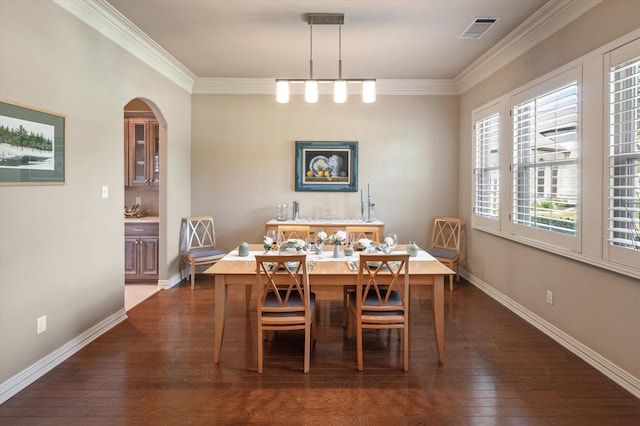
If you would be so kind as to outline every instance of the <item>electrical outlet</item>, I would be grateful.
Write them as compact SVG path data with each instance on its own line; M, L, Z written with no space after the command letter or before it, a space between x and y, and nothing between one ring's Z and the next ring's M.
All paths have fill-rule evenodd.
M46 331L47 325L47 319L46 315L38 318L37 319L37 334L39 334L45 331Z
M109 196L109 187L107 186L102 186L102 197L103 199L107 199Z
M553 305L553 292L551 290L547 290L546 297L546 299L547 303Z
M135 199L135 203L139 205L141 205L141 197L136 197Z

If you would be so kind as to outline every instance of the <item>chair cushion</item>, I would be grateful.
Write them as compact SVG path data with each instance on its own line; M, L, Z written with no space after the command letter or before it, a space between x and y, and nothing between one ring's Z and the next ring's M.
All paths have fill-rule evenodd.
M278 300L273 292L269 292L266 297L264 306L269 307L279 307ZM299 306L302 307L303 303L298 293L297 292L291 294L289 299L288 306L293 307ZM274 317L283 316L287 317L294 316L301 316L301 314L296 312L263 312L263 316L269 316ZM312 313L315 309L315 304L316 296L314 292L310 292L310 309ZM286 290L279 290L282 298L286 295Z
M452 259L458 256L457 252L455 250L440 248L432 248L426 250L429 254L435 257L439 258Z
M195 248L188 251L184 254L190 259L199 259L203 258L212 257L210 258L222 257L226 254L224 250L218 248L208 247L201 248Z
M377 295L375 294L375 290L371 289L365 298L365 302L364 305L375 306L380 306L380 304ZM369 311L363 308L363 315L378 315L382 316L389 315L403 315L403 310L391 311ZM397 290L392 290L387 306L402 306L402 300L400 294ZM350 304L355 307L356 305L356 292L350 292L349 294Z

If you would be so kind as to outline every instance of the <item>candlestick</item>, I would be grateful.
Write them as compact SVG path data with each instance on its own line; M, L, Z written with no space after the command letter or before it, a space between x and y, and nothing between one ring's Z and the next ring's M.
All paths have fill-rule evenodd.
M361 220L364 220L364 202L363 195L363 191L361 188L361 209L360 207L361 213Z

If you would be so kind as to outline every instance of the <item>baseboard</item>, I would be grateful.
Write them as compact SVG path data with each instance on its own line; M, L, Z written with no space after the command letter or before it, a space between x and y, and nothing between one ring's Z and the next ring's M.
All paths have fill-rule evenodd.
M179 274L181 273L175 274L167 280L158 280L158 287L162 289L168 289L173 287L177 285L182 281L181 274Z
M34 382L105 333L123 321L127 319L126 311L122 309L102 321L53 352L17 374L0 384L0 405Z
M461 269L460 274L472 284L552 339L622 387L636 397L640 399L640 379L632 375L569 335L488 284L476 277L472 275L465 270Z

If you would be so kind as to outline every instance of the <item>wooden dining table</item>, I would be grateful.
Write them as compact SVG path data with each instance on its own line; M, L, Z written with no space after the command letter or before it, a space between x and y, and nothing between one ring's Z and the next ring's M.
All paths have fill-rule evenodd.
M265 253L261 244L249 244L249 256L240 257L237 248L228 253L225 257L207 269L204 274L214 276L215 292L215 329L214 362L219 363L223 340L227 306L227 291L229 285L255 286L257 281L255 255ZM417 257L412 257L409 264L410 286L432 286L433 321L437 350L440 363L444 362L444 276L455 273L423 251L419 250ZM307 257L309 280L311 287L355 285L358 272L353 270L349 267L349 260L357 261L359 255L357 251L351 256L346 256L336 259L329 253L325 252L321 256L311 253ZM393 252L406 253L406 245L398 245Z

